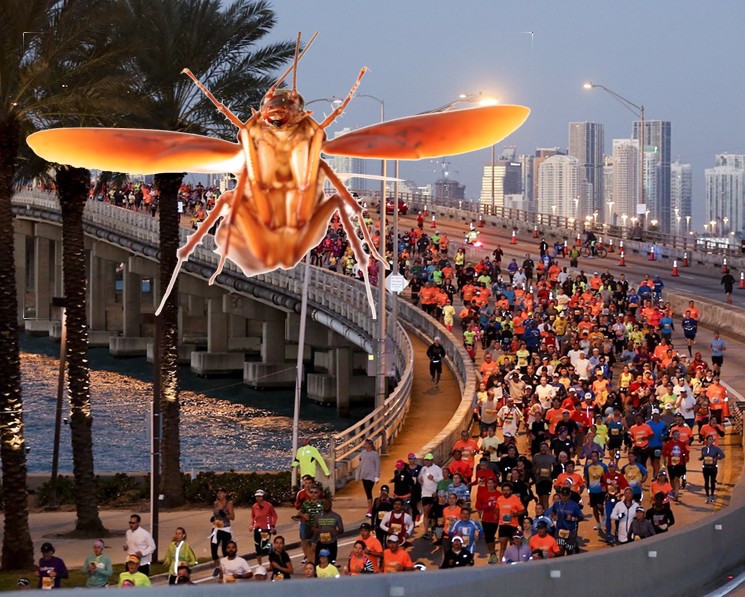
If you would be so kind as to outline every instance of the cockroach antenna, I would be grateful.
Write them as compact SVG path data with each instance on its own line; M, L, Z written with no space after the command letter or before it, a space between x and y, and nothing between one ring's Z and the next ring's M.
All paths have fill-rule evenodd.
M298 57L301 38L301 34L299 31L296 42L295 54L293 64L293 72L292 89L295 93L297 89L297 71Z
M267 97L271 97L279 86L290 73L297 67L297 63L301 60L314 41L318 34L318 32L316 32L309 41L305 47L302 52L297 55L297 60L293 64L277 81L268 91L266 94Z

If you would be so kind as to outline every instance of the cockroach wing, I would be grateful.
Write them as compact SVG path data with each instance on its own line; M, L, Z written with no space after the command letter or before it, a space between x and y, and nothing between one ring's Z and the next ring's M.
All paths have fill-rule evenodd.
M48 161L78 167L125 173L150 174L171 172L230 173L238 174L246 163L239 144L204 136L167 131L143 129L95 128L60 128L36 132L27 138L28 144L36 154Z
M465 153L493 145L506 137L522 125L530 113L530 108L514 105L498 105L473 108L454 111L423 114L388 121L356 130L325 142L322 149L325 154L375 159L413 160Z

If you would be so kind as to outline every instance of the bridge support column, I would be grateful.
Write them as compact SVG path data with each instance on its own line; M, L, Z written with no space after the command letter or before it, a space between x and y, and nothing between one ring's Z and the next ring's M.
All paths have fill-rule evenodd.
M351 349L348 347L340 347L335 349L335 367L336 389L336 398L337 416L346 418L350 416L350 394L349 390L351 378Z
M116 304L116 295L115 268L113 262L96 255L92 249L89 254L88 263L89 274L88 279L88 320L89 330L88 334L89 346L96 347L109 347L111 339L116 333L107 329L108 321L108 306Z
M33 283L35 306L33 319L26 319L25 324L26 332L32 335L48 335L51 321L52 277L53 269L51 260L52 254L50 238L36 236L34 240L34 253L33 257L34 279Z
M24 233L16 232L14 235L14 250L15 272L17 300L17 323L19 327L23 327L25 319L25 299L27 287L27 235Z
M225 294L220 291L219 295L212 295L207 298L207 352L193 352L191 356L191 370L200 375L221 375L243 371L245 358L243 352L229 352L229 338L230 316L223 308Z
M123 268L123 333L122 337L111 336L109 346L110 352L115 356L147 356L147 345L152 339L141 336L142 320L142 276L132 270L130 263L124 261Z

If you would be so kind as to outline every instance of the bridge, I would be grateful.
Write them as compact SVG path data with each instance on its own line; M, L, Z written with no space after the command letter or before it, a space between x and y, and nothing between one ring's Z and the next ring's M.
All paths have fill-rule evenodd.
M409 594L449 590L457 586L470 591L491 589L496 575L504 585L529 594L550 590L557 595L576 593L576 587L596 578L607 586L624 587L624 591L646 588L650 582L662 582L661 594L671 594L702 585L701 570L715 574L743 559L738 523L745 509L742 482L738 480L730 506L683 530L648 540L641 544L549 562L535 562L529 567L482 568L469 571L468 581L456 573L363 579L374 592L403 590ZM412 306L400 301L396 341L403 345L396 357L398 383L385 404L361 422L335 437L334 463L340 481L351 474L361 438L374 433L377 442L392 441L401 430L411 396L412 381L407 381L407 368L413 371L414 350L404 329L428 339L438 334L445 340L449 362L462 398L449 427L416 452L433 451L440 462L445 460L456 435L470 415L470 402L477 379L459 341ZM332 324L342 330L345 338L358 340L369 351L373 327L360 285L326 271L314 271L311 287L323 288L310 299L315 322ZM663 245L662 257L676 255L675 251L690 251L692 281L665 279L676 292L691 291L697 303L706 302L705 313L718 313L715 324L729 324L738 339L741 320L745 323L745 312L721 306L721 290L707 291L704 286L718 281L717 269L723 255L712 250ZM134 213L115 214L111 207L93 203L86 220L86 233L104 243L123 246L135 256L157 261L157 231L145 231ZM283 304L288 312L296 312L302 275L297 269L289 272L276 272L245 281L237 271L229 271L217 281L222 290L271 305ZM482 216L487 238L503 244L508 256L524 254L526 249L535 253L537 241L531 240L531 224ZM34 193L18 193L14 208L18 219L42 225L60 221L54 199ZM187 273L202 282L211 275L216 261L209 248L195 254ZM438 209L437 218L454 232L463 229L463 223L473 221L473 212L453 208ZM632 255L635 247L639 255L629 258L629 272L649 272L644 243L626 239ZM696 557L698 566L693 567L681 556L689 545L702 546ZM363 587L343 578L336 589L349 595ZM542 234L559 238L566 235L566 229L542 229ZM296 594L298 587L279 586L272 589L279 594ZM648 572L637 579L628 577L629 565ZM521 233L517 246L505 246L514 229ZM745 264L737 255L730 254L730 267L743 268ZM615 265L612 259L591 262L595 268ZM340 302L354 307L345 311ZM625 565L617 565L621 555Z

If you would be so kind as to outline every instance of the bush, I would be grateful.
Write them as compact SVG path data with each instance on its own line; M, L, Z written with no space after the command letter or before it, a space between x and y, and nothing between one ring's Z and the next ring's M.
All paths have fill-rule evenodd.
M264 474L256 473L238 473L232 472L224 473L204 472L198 474L192 481L185 475L184 484L184 491L187 501L197 504L210 505L215 498L216 488L224 487L237 506L249 506L255 501L254 496L256 490L261 489L265 491L267 500L276 505L293 502L295 496L290 487L290 472Z
M201 472L192 481L188 475L183 476L184 491L187 502L196 505L212 505L217 487L225 487L236 506L249 506L254 503L255 490L261 489L265 491L267 500L276 505L294 502L295 493L290 489L290 473L230 473ZM118 473L111 477L96 477L96 494L99 505L121 505L122 501L131 502L149 498L149 475L143 483L123 473ZM74 477L59 476L57 480L57 505L74 504L76 495ZM47 481L36 492L36 503L42 507L51 504L51 481Z

